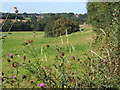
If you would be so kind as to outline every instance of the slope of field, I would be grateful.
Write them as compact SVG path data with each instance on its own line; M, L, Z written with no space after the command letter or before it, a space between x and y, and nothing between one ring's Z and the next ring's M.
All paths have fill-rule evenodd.
M13 53L17 55L21 56L26 53L28 53L29 56L29 52L25 52L25 50L27 50L25 46L24 48L24 40L33 40L33 45L35 49L35 51L38 55L41 54L41 48L45 48L45 45L49 44L47 45L51 46L48 48L50 48L50 52L46 52L49 56L50 57L52 58L56 52L55 51L55 47L59 46L60 47L61 47L63 52L65 53L69 53L71 55L69 56L74 55L75 55L81 58L83 57L85 53L87 53L90 46L90 44L92 41L93 36L94 34L92 30L91 29L93 28L87 25L81 25L81 29L82 28L85 30L81 32L81 31L68 35L68 41L67 43L67 39L66 35L65 35L61 37L44 37L44 32L37 32L34 34L33 32L12 32L12 34L8 35L8 36L5 40L2 45L3 48L1 49L3 50L2 54L6 56L7 55L10 53ZM74 51L69 51L72 50ZM63 44L62 42L63 40ZM35 38L34 36L35 35Z
M7 61L8 57L9 59L8 54L12 53L14 58L11 60L14 61L21 63L24 61L24 62L28 62L30 59L33 64L38 58L40 63L41 61L43 66L44 65L48 67L52 65L56 62L56 56L58 53L56 50L56 48L60 48L60 51L65 54L64 55L69 62L72 58L72 56L75 56L76 60L79 59L82 61L83 61L87 58L86 57L85 55L89 53L89 50L93 39L92 39L95 34L94 33L92 30L92 27L83 25L81 25L81 28L85 29L82 31L76 32L68 35L68 39L65 35L61 37L44 37L44 32L35 32L37 33L29 32L12 32L12 34L9 34L6 38L2 45L2 50L3 60L2 58L3 71L6 75L11 76L14 72L14 68L10 65L13 63L8 63ZM24 44L24 40L33 40L33 43L26 46L22 45ZM74 70L79 67L80 69L81 71L82 69L83 68L78 66L80 65L79 64L75 62L73 66L70 66L70 68L74 68ZM21 72L25 74L26 73L27 75L27 72L21 69L20 70ZM23 55L26 55L26 61L23 60ZM4 32L3 34L5 34ZM50 47L47 47L48 46ZM11 67L11 70L10 68Z

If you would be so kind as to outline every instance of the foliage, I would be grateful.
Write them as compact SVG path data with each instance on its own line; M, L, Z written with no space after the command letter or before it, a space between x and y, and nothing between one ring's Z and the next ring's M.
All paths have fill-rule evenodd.
M11 29L11 31L31 31L32 29L30 25L31 23L29 21L27 22L16 21L14 25ZM2 29L3 33L5 31L7 31L9 30L9 26L10 28L13 23L13 21L9 20L8 19Z
M17 31L31 31L32 29L29 23L30 22L16 22L13 27L12 30Z
M31 24L34 31L44 31L46 26L47 20L45 19L40 19L39 21L35 20L31 21Z
M8 60L6 60L13 69L13 71L8 75L3 72L2 79L3 87L10 87L19 88L24 87L28 88L29 87L34 88L38 87L45 88L103 88L101 89L111 88L115 89L120 87L119 84L119 70L120 70L118 66L120 65L119 59L120 57L118 52L119 48L118 37L119 21L118 23L119 11L119 2L90 2L87 4L88 12L88 23L92 24L94 27L94 31L96 32L96 36L94 42L93 40L93 45L94 51L90 50L92 52L90 53L86 53L86 59L85 57L83 61L79 57L79 52L77 57L75 54L75 45L71 45L66 46L66 49L59 45L54 46L56 47L51 47L51 45L47 44L44 46L40 47L40 48L37 53L36 51L36 47L34 45L32 40L25 40L23 45L26 49L22 50L24 54L20 57L18 56L20 52L18 52L14 50L14 53L9 53L8 57L7 55L2 56ZM64 17L57 15L59 16L55 16L52 14L50 14L50 17L45 28L45 32L46 36L57 36L64 35L66 30L70 33L75 31L79 29L76 22L72 21L70 21ZM52 60L49 58L51 53L53 53L54 57ZM49 59L48 63L52 63L49 65L44 63ZM78 36L74 39L78 40ZM76 45L77 49L78 49L79 45ZM70 16L74 15L71 12ZM55 41L53 39L53 37L51 41ZM80 48L81 51L84 48ZM53 64L51 61L54 60ZM85 31L81 32L83 34L84 32ZM67 36L66 34L66 38L68 38ZM49 43L51 43L50 40ZM55 37L58 38L60 37ZM70 55L73 54L75 55Z
M79 23L79 24L83 24L85 21L86 23L87 13L83 14L79 14L69 13L57 13L56 15L65 17L66 18L69 20L75 21Z
M120 65L119 58L119 52L118 54L119 48L118 37L119 31L118 33L119 27L119 11L120 5L119 7L120 2L90 2L87 4L88 14L88 23L92 24L94 27L94 31L96 32L96 36L94 42L93 41L94 52L92 51L93 54L97 56L95 56L90 58L94 63L96 62L96 65L93 65L94 69L92 70L97 70L97 72L101 72L102 74L105 78L101 77L101 81L102 79L104 83L104 85L100 85L100 87L119 87L119 70L120 70L118 66ZM98 70L98 67L102 67L100 68ZM101 63L104 62L104 64ZM96 59L97 61L95 61ZM99 82L101 82L100 80Z
M53 17L51 17L45 28L45 36L48 36L46 37L51 36L55 36L56 37L61 35L65 35L66 34L66 30L67 30L67 34L73 33L74 32L79 31L79 24L76 22L68 20L66 18L58 16L59 17L55 17L55 15L53 20Z
M25 31L29 31L33 30L38 31L44 31L46 26L47 29L49 27L45 25L48 23L50 24L51 21L55 22L54 16L55 18L58 17L63 17L70 21L73 21L71 24L73 23L74 25L77 21L77 23L82 24L86 21L86 16L88 15L84 14L78 14L77 13L78 17L74 16L77 14L71 13L50 13L40 14L32 13L32 14L24 12L23 14L19 14L18 12L17 17L17 19L20 21L18 22L20 23L16 22L16 25L15 23L16 27L15 25L14 28L10 29L13 31L16 29L17 32L18 30ZM5 19L7 16L8 14L8 18L6 18L11 20L11 21L15 19L16 15L17 14L11 13L2 13L2 19ZM3 31L7 31L8 30L7 28L3 28ZM10 26L6 24L8 24L9 23L4 24L7 26ZM51 26L53 25L49 25L52 30L52 27ZM24 22L21 20L23 20L27 20ZM27 25L25 22L27 21ZM17 24L19 24L21 24L19 25ZM17 26L18 26L17 28L16 26ZM19 27L19 26L21 26L21 27ZM24 26L23 28L22 26ZM12 25L12 22L11 23ZM28 23L29 22L31 23ZM73 29L73 26L72 27ZM74 30L73 31L74 33Z
M44 37L44 32L36 32L36 38L33 38L33 32L13 32L13 34L8 36L3 44L3 51L4 49L3 56L3 73L2 77L3 83L3 88L39 88L38 84L42 83L46 84L44 88L83 88L88 86L85 86L85 82L83 80L83 70L87 70L88 69L84 67L85 62L84 53L86 53L88 49L89 45L89 43L93 40L89 40L86 38L91 38L93 33L94 32L89 32L86 30L82 32L78 32L74 33L69 36L69 44L66 43L66 36L63 36L64 44L61 44L60 39L59 37L52 37L54 38ZM79 36L81 39L83 40L79 40ZM11 53L12 55L14 57L11 57ZM33 42L30 40L33 39ZM83 41L86 40L86 42Z
M35 48L33 44L26 41L24 44L24 46L28 49L27 52L30 52L34 59L34 61L30 60L32 59L26 60L30 57L25 54L22 56L21 63L16 60L18 58L15 55L11 54L9 54L7 61L13 70L14 73L11 73L11 75L4 73L3 74L3 79L2 77L3 83L3 87L6 88L10 87L14 88L18 88L22 87L27 88L38 88L39 83L44 83L45 85L44 89L45 88L70 88L75 87L73 88L79 87L81 87L85 84L81 85L80 86L82 78L78 76L77 72L79 72L79 67L77 70L73 71L73 67L74 67L73 63L76 63L77 66L79 66L80 62L76 60L78 59L72 58L69 61L62 50L60 50L60 47L53 48L56 53L57 53L55 57L54 58L54 63L51 65L47 65L47 66L43 63L45 63L48 56L47 55L43 62L40 56L36 55L36 53L34 49ZM43 47L43 55L44 57L45 53L49 51L50 53L50 47L46 46L48 47ZM20 70L21 68L22 70L22 71ZM28 73L23 73L26 72ZM70 46L69 47L70 49Z
M8 19L15 19L16 15L17 14L12 13L2 13L2 19L6 19L6 16L9 14ZM24 18L20 15L22 14L18 14L17 18L22 20Z
M11 20L7 20L5 25L3 26L2 31L8 31L12 24L12 21Z

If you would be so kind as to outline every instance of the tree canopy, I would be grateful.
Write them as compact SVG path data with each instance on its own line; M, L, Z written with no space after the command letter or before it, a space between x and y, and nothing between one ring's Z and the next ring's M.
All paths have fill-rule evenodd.
M66 29L68 34L75 32L79 30L79 23L78 23L74 21L69 20L64 17L60 16L56 17L54 17L54 21L52 17L51 16L52 20L53 21L48 22L45 28L45 36L48 36L46 37L51 36L56 37L61 35L65 35L66 33Z

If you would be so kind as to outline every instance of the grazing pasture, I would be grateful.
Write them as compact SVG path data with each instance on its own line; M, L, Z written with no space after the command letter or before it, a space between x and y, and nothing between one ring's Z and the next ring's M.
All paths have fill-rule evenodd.
M35 67L39 68L43 68L46 69L46 73L49 73L50 70L56 77L56 78L60 79L59 75L62 75L59 73L63 73L64 72L60 70L56 71L55 67L56 67L63 63L63 59L65 60L64 65L60 67L64 67L65 71L63 75L66 73L68 74L68 77L71 73L75 73L75 76L78 77L84 75L82 72L88 70L89 72L89 69L81 65L84 64L84 63L87 57L85 56L87 55L91 52L88 51L90 50L92 41L95 34L92 30L92 27L87 25L81 25L81 28L85 29L82 31L76 32L72 34L69 34L67 38L66 35L59 37L44 37L44 32L13 32L6 37L4 41L3 39L2 50L2 55L3 57L2 62L3 64L2 69L5 76L6 77L11 79L4 83L5 86L10 87L38 87L39 82L47 84L46 87L61 87L61 85L57 84L57 82L60 83L57 79L50 77L51 78L56 82L56 85L48 85L47 83L51 84L50 83L51 79L49 81L48 79L45 81L41 79L37 79L41 77L37 76L39 70L35 70L37 69ZM10 84L13 77L17 77L17 78L13 84L13 85ZM71 87L73 87L70 82L68 82L68 86ZM32 80L35 83L31 85L30 81ZM22 78L22 76L26 77L26 79ZM6 34L5 32L2 34ZM43 73L43 75L41 74L43 77L44 75ZM42 73L44 72L39 71ZM11 56L12 53L12 58Z
M8 33L4 32L0 34L0 39L2 42L2 50L1 48L2 54L2 69L0 77L2 85L0 87L5 88L43 88L41 89L48 88L79 88L112 89L116 90L120 89L120 75L120 71L119 64L120 66L119 41L118 37L119 31L119 2L103 2L99 3L95 2L87 2L87 13L85 14L64 13L58 14L60 13L52 14L51 13L45 14L40 14L43 16L38 18L36 14L32 14L37 18L31 17L31 21L24 22L20 22L20 20L16 23L12 22L9 20L3 23L1 27L3 31L8 31ZM21 13L21 17L17 18L18 12L17 7L14 8L16 14L14 19L21 19L25 18L28 19L30 14L25 13L25 17ZM9 19L13 18L13 13L8 18L9 13L4 13L3 18ZM80 25L80 29L78 24L83 24L85 25ZM16 32L22 30L24 32ZM14 32L9 32L9 30L14 31ZM89 24L91 25L86 25L85 23ZM37 30L42 32L36 32ZM69 35L66 33L71 33Z

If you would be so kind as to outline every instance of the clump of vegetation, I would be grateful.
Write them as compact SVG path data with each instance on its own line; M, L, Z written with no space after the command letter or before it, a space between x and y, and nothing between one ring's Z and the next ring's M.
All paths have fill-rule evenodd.
M97 71L101 73L100 77L98 76L96 76L102 79L97 83L97 84L101 82L105 85L101 84L100 87L119 87L119 73L120 71L119 67L120 63L119 58L119 45L118 41L119 27L119 6L120 2L90 2L87 4L88 14L88 23L90 23L93 27L94 25L94 31L96 32L96 36L93 43L94 51L90 51L95 55L89 59L95 63L93 64L95 65L91 66L95 68L93 70Z
M68 45L66 49L59 45L59 46L52 47L51 45L47 44L46 45L41 47L37 53L34 45L34 43L33 45L34 40L25 40L23 44L23 45L26 49L23 50L24 54L20 56L22 56L23 57L18 56L18 52L14 51L14 53L9 53L7 57L6 55L3 56L9 64L10 67L11 65L12 71L7 75L6 73L2 72L2 78L1 76L2 83L4 88L10 87L19 88L23 87L28 88L38 88L36 87L45 88L100 88L104 89L108 88L112 88L114 89L119 88L119 64L120 66L119 59L120 57L118 52L119 48L118 37L119 21L118 23L119 17L119 2L90 2L87 4L88 10L88 23L92 24L96 33L96 36L94 40L92 45L94 48L94 50L90 50L90 53L86 53L86 58L83 60L76 55L75 54L74 45ZM75 27L73 22L68 22L67 18L59 17L55 17L53 21L51 19L51 24L49 23L47 24L48 26L46 33L46 36L50 36L48 35L55 36L64 35L65 31L63 27L66 27L67 31L71 33L72 24L74 28ZM51 58L55 61L49 65L48 65L44 63L48 61L48 59L51 60L49 56L53 50L53 54L54 58ZM78 29L78 27L76 27L73 31ZM50 28L49 29L49 25L54 27ZM20 62L17 62L19 58ZM73 54L75 55L71 55L71 53ZM82 50L82 48L79 49ZM60 34L57 33L59 32Z
M31 26L29 25L32 24L28 21L26 22L16 21L13 26L12 28L11 26L11 31L33 31ZM7 20L5 24L2 28L2 32L3 31L7 32L8 31L10 26L12 25L13 21L9 20Z
M80 71L84 69L83 68L85 63L84 64L84 59L83 57L87 50L88 44L91 40L87 40L88 42L79 41L79 37L81 37L81 39L86 40L89 36L91 39L93 32L89 32L86 30L81 33L82 32L77 32L72 34L69 37L69 43L66 42L66 35L62 37L64 42L65 43L61 44L60 39L60 37L52 37L54 38L44 37L44 32L36 32L36 37L39 37L34 39L33 38L33 32L13 32L13 34L8 36L5 41L4 43L3 50L6 50L3 55L3 71L4 75L2 75L2 77L3 83L2 81L3 88L40 88L71 88L76 87L74 88L80 87L80 88L85 86L79 84L82 83L82 79L83 73ZM9 70L7 69L12 68ZM86 70L85 67L84 70Z
M67 30L67 34L73 33L74 32L79 31L79 23L75 22L76 21L67 20L66 18L62 17L61 17L57 16L59 17L50 17L53 19L50 19L50 20L47 24L45 28L45 36L49 37L48 36L56 37L61 35L65 35L66 34L66 30Z
M5 20L6 16L8 20L6 20L6 24L3 26L2 31L8 31L8 28L14 21L15 23L13 27L11 27L11 31L44 31L46 26L47 29L48 27L49 26L45 24L52 22L51 21L55 22L55 18L57 17L61 18L59 17L63 17L65 18L71 22L72 21L75 22L80 23L78 24L83 24L86 20L86 16L87 16L86 14L82 14L66 13L49 13L41 14L31 13L33 14L28 13L28 15L26 12L22 14L17 13L19 14L17 14L17 18L18 19L14 20L16 18L16 14L12 13L2 13L2 19ZM71 25L73 23L69 24ZM51 24L50 26L52 26Z

